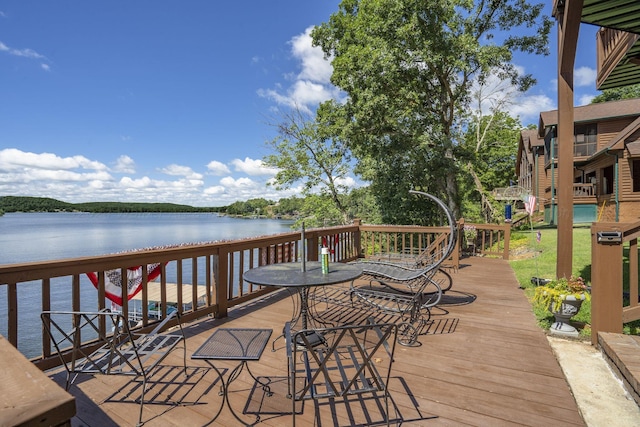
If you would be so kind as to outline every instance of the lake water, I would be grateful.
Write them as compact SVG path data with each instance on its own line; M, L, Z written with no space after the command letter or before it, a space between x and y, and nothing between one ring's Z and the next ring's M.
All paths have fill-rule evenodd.
M209 213L140 213L118 214L64 213L10 213L0 216L0 264L9 264L109 254L158 246L229 240L274 234L291 231L293 221L260 219L244 219L227 217ZM28 357L40 355L40 282L18 285L18 324L18 349ZM0 334L7 336L7 288L0 284ZM56 309L57 303L69 303L68 285L57 289L54 280L52 284L52 309ZM95 305L95 297L85 292L91 303ZM82 276L82 285L91 287L86 278ZM32 309L38 309L35 315Z
M8 213L0 217L0 264L6 264L108 254L113 253L156 246L171 245L235 239L273 234L290 231L293 221L262 219L244 219L227 217L209 213L138 213L116 214L68 213Z

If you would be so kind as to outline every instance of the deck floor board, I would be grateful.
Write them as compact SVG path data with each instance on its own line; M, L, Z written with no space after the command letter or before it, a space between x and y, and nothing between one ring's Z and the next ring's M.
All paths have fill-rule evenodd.
M417 347L397 346L390 387L397 411L391 410L392 425L415 426L545 426L550 425L583 426L584 422L566 380L543 331L537 325L529 304L507 261L485 258L466 258L458 272L451 273L454 283L440 306L432 310L431 323L425 326ZM239 424L225 406L214 424L208 423L218 410L221 400L217 375L205 361L188 359L189 370L195 373L186 380L176 367L181 365L181 351L174 350L158 373L152 377L148 395L155 401L144 405L145 426L234 426ZM255 413L260 412L259 426L291 425L291 401L286 398L286 357L283 339L277 339L272 353L270 341L259 362L249 362L253 374L271 382L273 395L268 398L245 372L232 385L230 394L233 407L248 422L255 421ZM72 426L136 425L139 406L130 399L139 395L139 385L132 384L129 378L97 376L80 378L70 391L77 399L78 414L72 421ZM208 318L186 326L188 358L217 327L265 327L273 329L272 340L279 335L292 313L292 300L284 290L254 302L231 310L228 319ZM380 399L361 400L326 402L317 406L323 426L370 425L382 420L378 407ZM295 419L302 426L315 424L314 403L306 401ZM332 316L363 316L367 314L346 306L328 309L323 315ZM233 369L232 362L215 362L218 369ZM177 398L183 399L184 406L168 405L168 400ZM51 374L54 379L61 381L63 376Z

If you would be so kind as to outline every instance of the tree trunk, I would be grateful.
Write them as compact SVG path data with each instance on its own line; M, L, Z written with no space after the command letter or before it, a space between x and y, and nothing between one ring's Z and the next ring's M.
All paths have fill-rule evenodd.
M468 161L467 167L473 179L476 189L481 196L481 210L487 223L492 222L496 217L496 212L488 196L487 195L483 185L474 168L472 163Z

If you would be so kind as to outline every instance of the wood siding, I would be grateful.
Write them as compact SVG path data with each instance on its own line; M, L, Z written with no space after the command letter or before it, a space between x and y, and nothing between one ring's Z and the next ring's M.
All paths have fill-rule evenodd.
M613 120L602 121L598 123L598 135L597 152L609 146L615 136L620 132L633 121L637 117L631 117L629 118L625 118Z

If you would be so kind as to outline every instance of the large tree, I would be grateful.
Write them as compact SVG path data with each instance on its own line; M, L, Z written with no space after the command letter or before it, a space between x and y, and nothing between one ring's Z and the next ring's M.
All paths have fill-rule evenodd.
M348 99L340 109L346 124L342 129L344 138L360 161L359 172L372 181L372 188L387 219L404 216L410 199L405 192L411 187L428 191L445 198L456 217L461 214L458 179L462 165L456 158L468 115L472 83L493 74L510 81L517 90L524 91L536 81L529 75L521 75L512 61L514 52L519 51L534 54L548 54L548 36L553 22L542 14L543 4L532 4L525 0L471 1L467 0L344 0L328 22L316 27L312 33L314 44L322 48L326 56L332 58L333 69L332 82L348 94ZM328 109L333 115L337 109Z
M606 89L600 94L594 97L591 102L593 104L627 99L640 98L640 84L636 84L612 89Z
M302 194L306 196L319 195L328 197L332 204L333 211L337 210L342 224L349 223L349 214L342 200L349 188L345 183L350 171L350 152L339 136L335 128L336 124L330 120L314 119L311 114L297 108L283 114L279 123L274 124L278 130L278 136L268 142L273 152L262 159L265 165L279 169L272 183L277 189L287 189L296 184L302 184ZM323 216L327 214L328 209L319 209ZM319 111L329 107L321 107Z

